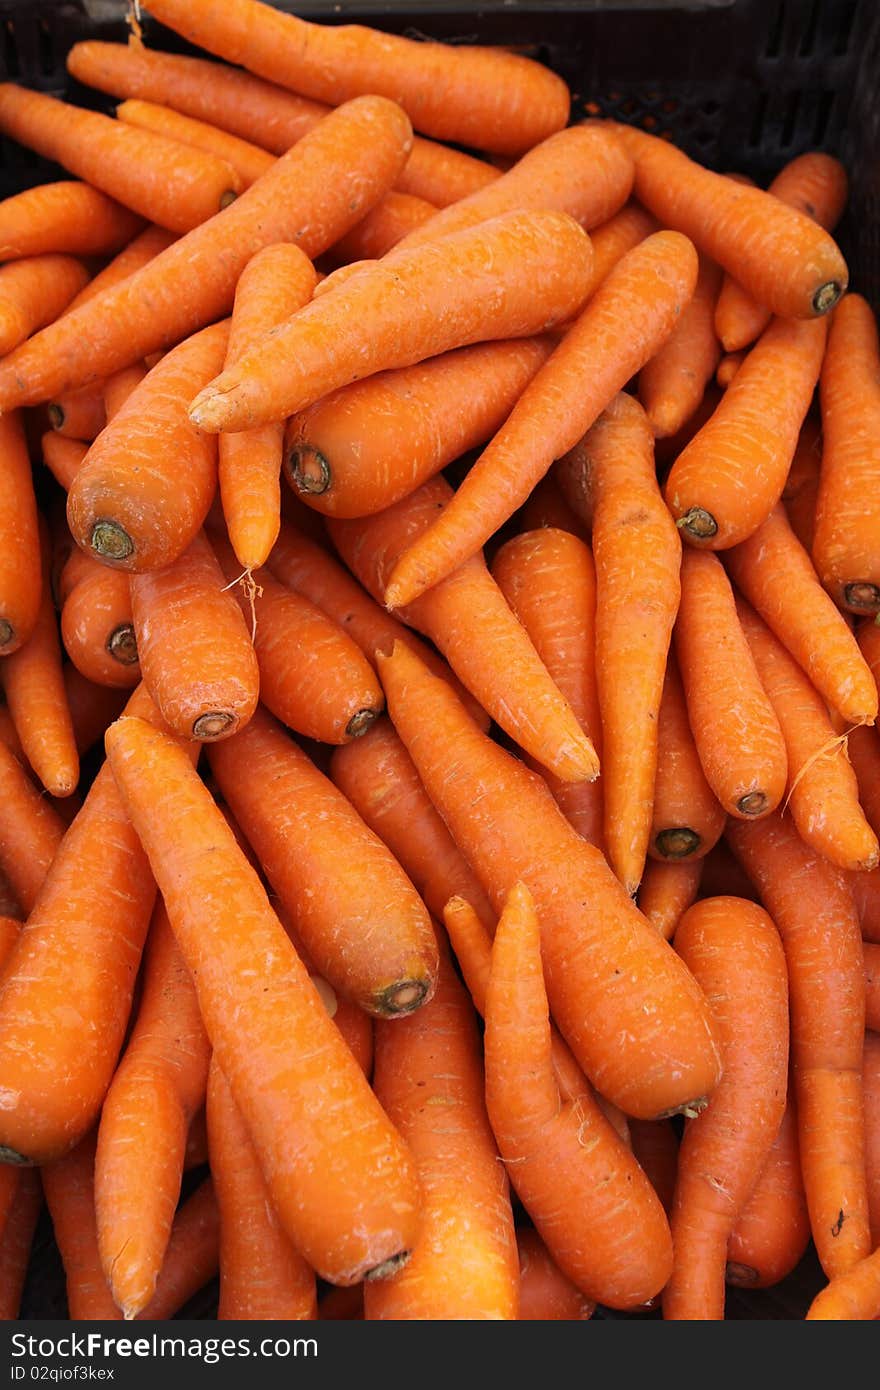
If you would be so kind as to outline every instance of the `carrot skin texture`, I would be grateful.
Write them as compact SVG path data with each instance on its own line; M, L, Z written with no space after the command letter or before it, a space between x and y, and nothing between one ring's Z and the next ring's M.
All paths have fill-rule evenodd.
M718 841L723 831L726 817L703 772L689 723L684 691L674 653L669 653L659 709L657 734L658 752L648 854L657 862L673 863L702 858Z
M0 259L7 261L35 255L59 253L86 256L102 256L116 252L138 234L143 225L142 220L128 209L86 183L73 181L58 181L27 189L0 202Z
M34 631L38 619L42 586L37 511L30 466L20 412L0 414L0 466L5 500L0 521L0 656L7 656L21 647Z
M750 1197L740 1212L728 1244L726 1283L745 1288L768 1288L780 1282L796 1267L810 1242L810 1223L800 1166L797 1126L796 1104L791 1092L781 1125Z
M140 129L154 132L167 138L212 154L230 165L239 177L241 188L247 188L271 167L275 160L269 152L219 130L207 123L197 121L160 105L134 99L125 101L115 108L115 116L117 120Z
M73 664L85 678L96 684L125 689L133 689L140 680L139 656L132 619L128 577L123 573L108 568L77 550L76 557L85 560L90 567L63 600L61 615L61 636L65 651Z
M62 255L46 255L11 262L0 267L0 355L5 355L39 329L56 319L88 281L88 270L79 260Z

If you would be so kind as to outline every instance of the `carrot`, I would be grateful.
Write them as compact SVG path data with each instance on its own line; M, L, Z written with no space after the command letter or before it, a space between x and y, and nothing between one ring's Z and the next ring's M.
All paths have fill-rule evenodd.
M828 232L833 231L843 211L847 197L847 175L840 162L828 154L814 151L796 157L785 166L768 187L768 193L812 219ZM731 277L727 276L718 299L715 322L718 335L727 351L734 352L747 346L760 336L770 319L770 312Z
M730 820L726 833L731 846L757 888L780 933L788 965L791 1006L791 1044L802 1170L814 1243L824 1271L830 1279L852 1267L870 1251L865 1171L861 1072L864 1031L864 965L858 921L850 894L838 871L801 840L790 820L776 813L757 825Z
M21 418L18 412L0 414L0 450L5 505L0 512L0 656L7 656L23 646L35 630L40 612L41 586L40 543L32 476Z
M137 235L143 225L141 219L88 183L60 181L29 188L0 202L0 260L5 261L45 254L63 253L76 256L100 256L114 253Z
M110 1321L122 1320L122 1314L115 1304L101 1267L98 1251L94 1201L94 1171L96 1136L90 1132L69 1153L41 1166L41 1179L57 1245L63 1263L66 1282L68 1320L74 1321L99 1320Z
M536 211L513 212L409 250L396 249L379 262L369 262L338 289L327 291L261 342L197 396L190 411L198 426L213 431L239 430L294 415L333 390L381 370L403 367L458 347L485 340L530 336L565 320L581 306L588 285L592 254L588 235L566 214Z
M840 737L836 736L824 702L808 678L758 616L742 599L737 602L738 615L762 684L772 704L785 740L789 770L787 803L802 839L837 866L851 870L875 869L880 859L880 845L861 808L857 780Z
M866 818L876 834L880 834L880 740L875 729L862 726L850 731L847 742L847 750L858 781L859 796Z
M771 323L727 389L713 415L678 456L665 482L665 498L686 541L713 549L725 549L747 539L761 525L780 498L818 377L826 340L827 324L776 319Z
M788 991L785 956L773 921L762 908L740 899L723 897L701 901L687 910L676 932L676 949L695 976L709 1000L718 1023L722 1048L722 1078L705 1111L686 1125L680 1148L671 1226L675 1254L672 1275L663 1293L663 1315L668 1320L723 1320L727 1248L736 1220L763 1168L785 1110L789 1050Z
M714 375L721 353L713 322L713 314L721 282L720 268L705 256L701 256L694 296L684 308L680 319L667 340L639 373L639 396L655 436L667 437L675 434L693 414L701 400L706 386Z
M638 890L637 903L640 911L667 941L671 941L683 914L695 900L699 891L702 872L702 859L696 858L681 861L650 859L646 862L645 870Z
M648 237L660 229L655 219L634 201L629 201L606 221L590 229L590 237L593 248L593 273L591 279L591 293L595 291L626 253L633 249Z
M253 576L254 592L234 582L242 577L230 546L217 535L210 537L227 581L246 620L252 624L253 644L259 669L260 698L267 709L290 728L325 743L339 744L362 735L382 712L385 700L376 674L358 647L334 621L301 595L285 588L267 571L260 569Z
M68 517L71 532L79 544L102 561L137 573L167 567L188 548L206 517L217 484L217 442L194 429L185 410L188 397L219 366L227 347L228 325L221 322L192 336L166 355L141 382L94 444L68 491Z
M253 431L222 435L218 442L219 480L223 510L232 546L241 565L249 570L263 566L276 539L280 523L280 477L283 450L284 426L273 422ZM318 279L313 266L296 244L278 243L258 251L241 273L236 289L225 367L231 367L260 338L307 304Z
M811 1303L806 1315L806 1320L876 1320L880 1315L880 1247L844 1273L834 1276L829 1284L817 1294Z
M314 100L336 103L365 92L382 94L401 104L417 127L434 138L504 154L518 154L567 124L571 97L563 80L548 69L520 55L498 49L415 41L356 25L332 26L311 24L252 0L227 0L220 11L207 0L193 5L177 0L155 0L152 16L194 44Z
M42 459L45 465L64 490L68 491L81 467L89 449L89 442L69 438L50 430L42 436L40 443Z
M207 1177L180 1206L175 1216L165 1258L154 1297L140 1316L142 1320L163 1321L173 1316L217 1273L219 1259L220 1219L212 1178Z
M636 128L615 123L613 127L636 161L634 196L664 225L690 236L699 249L714 260L773 314L785 318L808 318L827 313L847 289L849 271L833 238L805 213L784 204L770 194L702 167L668 142Z
M336 267L364 259L379 259L410 234L414 232L437 213L435 205L421 198L393 190L353 228L332 247L327 257L328 264Z
M143 1311L153 1297L179 1197L187 1135L191 1119L205 1100L210 1050L199 1014L194 985L188 974L162 903L153 914L146 950L142 994L135 1025L104 1100L99 1127L95 1165L95 1200L99 1254L114 1300L128 1319Z
M870 1224L872 1244L877 1247L880 1228L880 1036L868 1031L865 1036L862 1067L866 1139L866 1166Z
M485 1054L487 1109L497 1143L512 1183L554 1261L588 1298L614 1308L636 1308L661 1290L672 1268L672 1245L664 1212L647 1178L597 1108L569 1101L562 1105L552 1067L547 999L541 968L540 929L532 898L524 884L516 883L508 894L495 935L486 999ZM559 1203L559 1191L567 1193L564 1205Z
M595 778L599 759L571 706L546 669L523 627L514 617L479 554L474 556L433 590L400 612L400 617L430 638L446 657L459 679L495 720L529 754L563 780L577 782ZM451 488L439 476L377 516L350 521L331 519L328 524L331 538L347 564L368 591L378 600L386 586L388 573L407 543L427 531L441 506L450 504Z
M880 1032L880 945L866 942L863 947L865 967L866 1007L866 1027L876 1032Z
M568 504L553 474L549 472L536 486L516 517L517 529L522 533L547 527L565 531L582 540L585 534L584 524Z
M89 281L70 303L67 312L73 311L105 291L119 284L147 264L177 240L176 234L158 225L149 224L135 236L110 260Z
M200 1010L215 1055L250 1131L281 1225L317 1273L329 1281L342 1284L387 1275L405 1261L419 1230L419 1187L411 1157L372 1094L364 1076L325 1013L323 1005L225 821L181 749L143 720L123 717L107 731L106 744L109 764L154 870L179 945L196 985ZM156 812L156 788L161 788L161 816ZM231 739L214 747L215 751L235 746Z
M810 1241L810 1224L800 1167L796 1107L793 1094L789 1095L781 1125L750 1196L740 1212L728 1242L726 1280L729 1285L750 1289L771 1287L786 1278L800 1261Z
M461 348L397 370L379 372L322 398L290 421L285 435L284 472L293 490L312 507L327 515L350 518L373 514L399 501L471 448L488 440L501 426L523 390L549 356L554 342L549 336L479 344Z
M43 1191L37 1172L24 1170L20 1173L16 1203L5 1223L0 1240L0 1320L13 1321L19 1318L22 1293L28 1268L34 1234L43 1204Z
M54 321L88 280L88 271L81 261L67 255L47 254L14 261L0 267L0 355L5 355L37 330Z
M115 110L117 120L141 130L149 131L197 150L201 150L221 160L232 168L238 176L241 188L248 188L273 165L275 159L268 151L210 125L156 104L135 99L122 102Z
M0 1061L10 1102L0 1114L0 1152L7 1163L17 1155L42 1164L71 1150L95 1121L115 1068L127 1025L140 957L152 909L155 887L142 848L124 812L109 767L104 766L94 780L79 815L64 836L0 985ZM138 689L127 707L149 715L149 700Z
M181 737L208 741L229 736L253 715L259 696L259 670L256 655L241 611L233 595L226 589L223 572L204 533L198 533L182 556L161 571L130 576L131 610L144 683L167 726Z
M125 693L117 688L96 685L83 676L71 663L64 663L63 674L68 705L77 746L80 755L90 750L105 731L110 722L120 714L126 698Z
M384 597L392 607L409 602L474 553L523 502L554 461L577 443L627 382L667 339L683 306L692 296L697 274L697 256L690 241L676 233L658 232L627 253L593 294L579 318L520 397L510 416L463 481L450 508L396 564Z
M676 434L667 438L657 438L655 442L655 454L659 480L664 481L674 461L689 443L710 419L723 397L723 392L713 383L709 383L704 393L702 401L693 415ZM563 471L559 470L560 480L564 483Z
M87 388L82 390L65 394L57 401L49 404L47 411L52 428L60 434L74 440L92 442L107 422L102 392L94 388Z
M779 804L785 792L788 769L785 741L774 709L764 689L740 623L730 583L717 556L685 546L682 561L681 603L674 634L676 655L684 689L691 728L706 779L722 807L733 817L763 817Z
M210 749L210 767L234 813L247 827L248 838L266 874L320 974L341 994L377 1016L394 1016L419 1007L433 992L437 966L436 943L426 908L395 858L344 797L261 708L243 731Z
M555 1264L537 1232L532 1227L519 1227L516 1234L520 1270L519 1283L519 1320L590 1320L596 1305L584 1296L577 1287Z
M783 500L790 525L804 550L811 556L815 527L815 518L821 470L821 434L817 424L808 417L801 435L783 493Z
M217 1317L221 1320L289 1320L314 1319L317 1315L315 1274L278 1225L253 1145L241 1114L217 1062L212 1063L208 1088L209 1157L220 1211L220 1300Z
M590 548L578 538L555 528L522 533L506 542L495 555L491 574L516 617L523 625L541 659L602 759L602 732L596 670L596 573ZM547 784L564 815L577 832L601 850L603 843L603 777L590 782L570 783L546 772ZM538 773L544 769L532 758L529 763Z
M726 390L734 379L746 356L744 352L727 353L719 360L715 373L715 382L722 390Z
M535 899L542 926L542 945L551 1004L557 1024L597 1091L630 1115L647 1118L690 1105L711 1092L718 1078L718 1059L707 1005L687 971L667 945L640 915L600 854L570 827L541 780L478 730L444 682L434 679L407 649L396 643L391 657L381 658L380 668L392 719L437 809L486 889L497 912L516 878L524 879ZM650 1015L641 1006L648 993L652 1002Z
M725 813L709 786L702 768L689 721L685 695L674 653L669 652L657 724L657 763L653 799L652 820L648 852L655 860L678 861L701 858L718 842L724 828Z
M820 381L823 447L812 556L819 578L840 607L857 614L880 614L880 521L876 501L880 467L877 433L880 426L880 357L876 322L872 309L863 297L851 294L833 316Z
M132 689L140 681L139 655L133 623L128 578L124 573L111 570L78 551L76 556L87 563L88 568L63 601L61 616L61 633L65 651L81 674L94 683L124 689Z
M369 828L386 845L407 874L433 917L441 919L448 900L457 896L469 902L486 928L494 930L495 917L483 890L434 807L405 748L390 722L383 717L361 738L333 751L329 769L331 778Z
M672 1211L678 1170L679 1140L674 1123L669 1118L652 1121L632 1120L629 1125L633 1151L640 1166L648 1177L667 1215Z
M58 393L99 380L159 349L170 346L231 311L237 278L256 251L279 240L296 242L310 258L318 255L361 218L391 184L407 156L411 136L409 124L397 106L372 96L340 108L278 161L267 174L216 217L175 242L138 271L73 312L10 355L0 371L0 409L54 398Z
M424 1192L423 1224L409 1263L395 1277L364 1287L365 1320L512 1320L518 1315L518 1262L508 1182L486 1114L483 1070L477 1021L470 999L455 975L446 944L442 943L437 989L433 999L409 1019L377 1024L374 1087L379 1100L413 1152Z

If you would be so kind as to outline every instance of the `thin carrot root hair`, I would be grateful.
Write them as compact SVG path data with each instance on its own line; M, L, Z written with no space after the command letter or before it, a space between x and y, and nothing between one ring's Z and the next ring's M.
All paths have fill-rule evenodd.
M255 600L263 595L263 588L254 579L251 567L246 567L239 575L223 587L222 592L227 592L240 584L244 593L251 611L251 640L255 643L257 628L257 619L255 605Z
M848 746L848 740L851 734L864 723L869 723L874 721L862 721L852 725L842 733L830 739L813 753L800 768L794 778L781 806L781 812L785 812L791 798L802 779L819 760L834 753L839 748L843 747L844 755L849 761Z

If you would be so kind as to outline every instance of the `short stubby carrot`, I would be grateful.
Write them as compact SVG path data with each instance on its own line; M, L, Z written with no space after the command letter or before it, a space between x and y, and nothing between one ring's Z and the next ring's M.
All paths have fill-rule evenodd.
M780 498L819 375L827 332L826 322L808 323L778 319L772 322L748 356L709 420L677 457L664 484L664 494L684 538L693 545L723 550L746 539L761 525Z
M323 1004L272 909L261 884L182 748L144 721L125 716L109 729L105 741L111 769L155 874L181 951L196 984L199 1006L213 1050L251 1134L281 1225L314 1269L329 1282L345 1284L389 1274L406 1260L419 1233L420 1193L413 1159L372 1093L366 1079L328 1017ZM162 814L155 810L160 787ZM214 750L235 746L229 739Z
M647 861L637 896L637 904L641 912L666 940L672 940L682 915L696 899L700 889L702 874L702 860L698 858L681 860L660 860L651 858Z
M776 714L763 687L737 614L733 591L718 556L685 546L682 558L680 608L674 631L675 651L684 689L691 729L706 779L722 807L731 817L760 818L776 808L784 796L788 771L786 747Z
M58 254L46 254L14 261L0 267L0 355L5 355L36 331L55 320L89 279L87 267L74 257Z
M400 243L407 236L434 216L437 210L434 204L410 194L392 190L363 219L335 244L325 256L324 260L329 265L337 267L362 260L379 259Z
M695 982L668 945L642 917L599 853L570 827L543 782L478 729L447 685L433 677L406 648L396 644L392 655L379 661L392 719L434 803L486 889L497 912L516 878L525 880L538 906L549 994L556 1022L598 1092L628 1114L648 1118L701 1103L717 1083L720 1065L709 1009Z
M349 518L369 515L391 506L469 450L489 439L503 423L517 399L554 348L550 336L478 344L454 350L404 368L377 373L330 394L290 420L285 436L284 473L293 490L312 508L327 515Z
M78 256L105 256L116 252L137 235L143 226L143 221L127 208L85 182L59 181L33 187L0 201L0 260L5 261L43 254L62 253Z
M162 570L130 575L131 610L139 660L145 686L170 729L182 737L208 741L229 736L253 715L259 696L259 670L257 657L240 607L226 586L224 574L203 531L197 535L183 555Z
M646 1176L596 1105L580 1100L562 1102L552 1066L550 1021L541 961L541 931L534 902L523 882L515 882L507 894L494 939L486 999L485 1038L486 1104L495 1139L515 1190L556 1263L587 1297L617 1309L634 1309L656 1295L665 1284L672 1269L672 1243L664 1211Z
M37 510L26 440L20 412L14 411L0 414L0 476L3 485L4 505L0 513L0 656L7 656L22 646L32 634L38 619L42 586Z
M701 858L712 849L721 836L726 819L725 812L706 780L689 722L685 695L674 652L670 650L657 720L657 763L654 787L651 830L648 852L654 859L671 863Z
M565 213L512 212L407 251L396 249L379 262L370 262L338 288L322 294L215 379L194 401L190 413L200 427L214 431L235 431L291 416L334 390L381 370L407 366L458 347L490 339L533 336L568 318L580 308L588 287L593 257L588 235Z
M79 672L93 683L131 690L140 681L139 654L133 622L128 576L104 565L77 550L77 556L87 561L89 568L64 600L61 615L61 635L65 650Z
M680 318L670 336L639 374L639 397L655 435L665 437L674 435L693 414L701 400L706 386L712 378L721 355L721 349L715 334L713 313L721 281L721 273L717 264L701 255L699 272L693 297L683 310Z
M820 381L822 420L822 457L812 554L819 578L840 607L855 614L880 614L880 507L877 500L880 481L880 353L876 320L868 301L856 294L848 296L833 316Z
M595 1304L584 1296L555 1263L537 1232L531 1226L519 1226L516 1234L520 1268L518 1320L590 1320L595 1310Z
M672 1274L662 1299L664 1319L721 1320L724 1314L727 1249L737 1218L759 1177L781 1124L786 1104L789 1050L788 983L785 957L774 922L760 906L737 898L708 898L687 910L676 931L676 950L691 969L708 998L721 1034L723 1076L706 1109L686 1124L680 1148L671 1223L675 1255Z
M796 1105L791 1087L782 1121L759 1176L746 1203L741 1209L728 1243L726 1281L730 1285L747 1289L768 1288L780 1282L798 1265L810 1242L810 1225L800 1166Z
M164 356L135 389L93 445L68 491L68 521L75 540L103 562L135 573L163 568L179 557L191 543L205 519L217 486L217 441L193 427L186 410L192 391L222 364L227 345L228 322L221 322L201 331Z
M338 992L375 1015L392 1017L415 1009L431 996L436 981L437 945L427 909L399 863L345 797L265 711L259 708L248 726L233 738L210 748L210 766L232 811L248 828L248 837L270 882L319 971Z
M592 295L581 314L521 396L509 417L463 480L451 505L401 558L393 570L385 595L388 605L407 604L477 551L523 502L556 458L573 448L617 394L669 336L680 313L693 294L697 276L697 256L691 241L677 233L662 231L650 236L627 253Z
M232 167L238 175L243 188L247 188L269 169L274 162L274 158L268 151L210 125L154 103L134 99L122 102L115 110L117 120L210 153Z

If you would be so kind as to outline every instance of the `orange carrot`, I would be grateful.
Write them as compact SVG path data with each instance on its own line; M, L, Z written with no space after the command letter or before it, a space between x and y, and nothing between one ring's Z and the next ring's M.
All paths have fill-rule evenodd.
M526 881L538 905L549 994L556 1022L596 1089L627 1114L647 1118L688 1106L710 1093L718 1078L718 1058L707 1006L694 982L671 949L640 915L598 851L571 829L541 780L478 730L446 684L433 678L407 649L396 643L392 656L381 659L380 668L392 719L434 803L486 889L497 912L517 877ZM652 1010L647 1015L641 1004L649 992Z
M22 1292L26 1277L34 1234L43 1204L43 1192L38 1173L22 1169L19 1175L18 1189L15 1205L8 1216L0 1237L0 1321L13 1321L19 1318Z
M821 435L817 424L808 417L798 444L783 494L783 500L790 525L804 550L810 556L815 532L815 518L821 470Z
M630 1120L630 1131L633 1151L640 1166L646 1173L667 1215L672 1212L678 1166L679 1140L674 1123L669 1118L652 1121Z
M87 268L78 260L67 255L47 254L14 261L0 267L0 355L5 355L37 330L54 321L89 279Z
M178 0L155 0L152 15L195 45L315 100L337 103L365 92L382 94L400 103L420 130L435 138L503 154L519 154L568 123L570 98L566 85L556 74L529 59L501 49L415 41L356 25L335 26L311 24L253 0L227 0L220 10L206 0L191 5Z
M410 250L395 249L379 262L369 262L337 289L328 290L261 342L197 396L190 411L198 426L213 431L241 430L298 413L333 390L381 370L406 366L452 349L488 339L531 336L565 320L581 306L590 279L592 253L588 235L565 213L515 211Z
M102 395L107 423L110 423L134 391L140 384L148 373L147 362L140 362L111 374L102 384Z
M241 566L250 569L259 568L266 560L277 536L280 523L280 477L285 427L279 422L241 433L221 435L218 442L219 481L222 505L231 543ZM243 270L236 288L225 366L230 367L261 337L286 320L309 301L318 278L313 266L296 244L280 243L259 250Z
M217 1273L219 1257L220 1218L212 1180L208 1176L181 1205L176 1213L162 1269L154 1297L140 1316L141 1320L163 1321L173 1316Z
M715 382L722 390L726 390L734 379L745 358L745 352L726 353L718 363L715 375Z
M595 1304L584 1296L577 1287L562 1272L552 1259L539 1235L532 1227L520 1227L516 1234L520 1268L518 1320L589 1320L593 1315Z
M856 634L862 654L871 671L880 693L880 620L863 619L857 626Z
M108 762L154 871L180 948L196 984L200 1010L215 1054L251 1134L282 1227L315 1270L331 1283L355 1283L365 1276L384 1277L403 1263L418 1233L419 1190L413 1162L332 1023L249 864L182 749L141 719L123 717L106 733ZM161 787L161 815L156 814L157 787ZM215 752L235 745L229 740L214 746Z
M248 828L248 838L272 886L289 915L319 973L339 992L377 1016L394 1016L417 1008L433 991L437 969L436 944L426 908L393 855L360 818L355 809L262 708L240 734L210 749L210 766L233 812Z
M245 265L259 249L276 241L294 241L311 258L321 253L364 215L389 187L406 158L411 140L410 125L399 108L383 99L369 97L337 109L227 209L171 245L133 275L68 314L10 355L0 370L0 409L54 398L59 393L103 378L157 350L180 342L203 325L213 323L231 310L236 282Z
M722 835L726 815L706 780L691 731L684 691L674 654L670 651L658 716L657 737L658 756L654 788L652 821L648 852L654 859L672 861L700 858L711 850Z
M28 641L38 622L42 586L37 511L27 447L20 414L14 412L0 414L0 456L3 462L4 505L0 514L0 651L0 656L8 656Z
M42 436L40 445L43 462L63 489L68 491L78 473L89 450L89 443L75 439L70 439L52 430ZM12 417L0 417L7 420Z
M106 415L102 392L95 388L87 388L79 391L67 393L49 405L47 411L52 428L60 434L73 440L92 441L106 424Z
M380 258L435 215L437 211L435 205L413 195L392 190L353 228L332 247L326 259L329 265L336 267L361 260Z
M129 210L86 183L63 181L50 183L27 189L0 202L0 260L7 261L35 255L58 253L87 256L100 256L113 253L130 241L142 229L142 221Z
M405 368L378 373L327 395L290 421L285 436L284 473L291 486L310 506L327 515L350 518L373 514L402 499L468 450L486 441L499 429L527 385L553 350L550 336L481 344L460 348Z
M639 373L639 396L655 436L667 437L675 434L694 413L718 364L721 350L715 335L713 314L721 280L721 272L713 261L701 255L696 286L693 297L683 310L680 319L667 340Z
M766 1288L781 1282L795 1267L803 1256L810 1241L810 1224L800 1167L796 1107L793 1096L790 1092L781 1125L750 1196L740 1212L728 1243L726 1281L730 1285L747 1289Z
M817 1294L811 1303L806 1315L807 1320L875 1320L880 1318L880 1247L844 1273L834 1276L829 1284Z
M191 118L154 103L137 100L127 100L118 105L115 113L117 120L140 129L153 132L168 139L208 153L223 161L237 173L242 188L247 188L269 169L274 162L274 157L267 151L208 124Z
M880 1035L867 1031L864 1041L862 1076L865 1113L866 1147L866 1166L870 1223L872 1244L877 1247L880 1230Z
M791 1008L791 1044L802 1170L814 1244L828 1278L848 1270L871 1250L866 1191L861 1073L864 1030L864 965L858 921L851 897L839 872L800 839L790 820L776 813L758 825L730 820L725 834L756 887L782 936L789 973Z
M88 680L70 663L64 663L63 672L67 701L78 749L81 755L91 749L98 739L102 737L109 723L120 714L126 699L125 693L117 688L96 685Z
M866 942L863 946L865 969L866 1007L866 1027L876 1032L880 1032L880 945Z
M876 322L872 309L863 297L850 294L833 317L820 382L823 448L812 555L819 578L840 607L857 614L880 614L880 515L876 500L880 470L880 447L877 442L880 425L880 352Z
M625 254L660 229L655 219L634 201L629 201L605 222L590 229L590 237L594 253L590 292L594 292Z
M687 703L690 725L706 779L723 808L734 817L764 817L780 803L785 792L787 773L786 747L776 714L763 687L738 617L731 585L717 556L686 547L682 557L682 600L675 628L675 649Z
M591 297L585 309L519 399L510 416L463 481L452 504L396 565L384 596L391 607L407 603L454 569L485 542L524 500L555 459L573 447L632 376L668 337L680 312L693 293L697 272L697 257L691 242L675 232L658 232L626 254Z
M748 538L761 525L780 498L820 370L827 332L826 322L808 323L777 319L771 323L727 389L713 415L678 456L665 482L665 497L687 542L723 550Z
M859 797L866 817L876 834L880 834L880 740L875 729L863 726L850 731L847 742L847 750L858 781Z
M83 1138L69 1153L41 1166L41 1177L56 1242L63 1263L66 1282L68 1320L73 1321L122 1321L122 1314L115 1303L101 1267L98 1250L94 1200L94 1171L96 1136L92 1133Z
M149 223L139 234L131 239L98 273L93 276L68 307L68 313L107 290L119 284L140 269L177 240L176 235L165 228Z
M73 663L83 676L96 684L131 690L140 680L139 656L132 616L128 577L93 560L78 550L75 559L86 562L82 575L62 600L61 633L65 650ZM70 561L64 570L70 569Z
M683 861L648 859L638 892L637 903L640 911L667 941L672 940L682 915L695 900L699 891L702 872L702 860L698 858Z
M549 674L523 627L514 617L479 554L474 556L433 590L399 613L402 619L430 638L446 657L462 683L499 724L529 754L563 780L577 782L595 778L599 759L571 706ZM328 526L333 543L362 584L376 599L380 598L392 566L409 541L428 531L435 516L452 495L448 484L438 476L377 516L355 520L330 519Z

